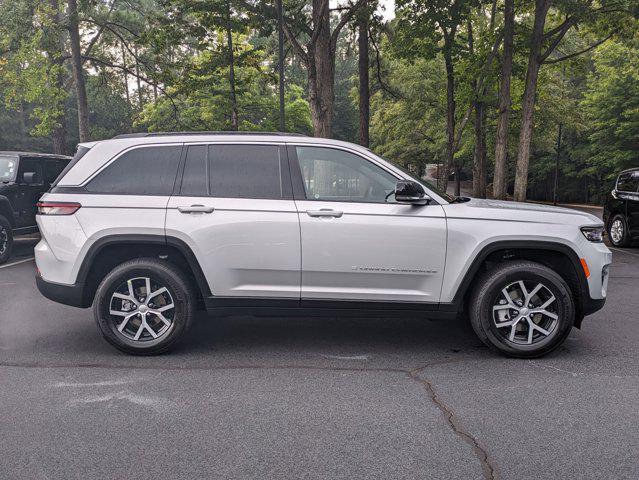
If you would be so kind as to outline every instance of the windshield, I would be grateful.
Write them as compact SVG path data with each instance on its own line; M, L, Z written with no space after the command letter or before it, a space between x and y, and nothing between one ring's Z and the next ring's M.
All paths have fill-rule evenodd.
M18 158L14 156L10 156L0 155L0 182L9 182L15 179Z
M381 155L375 154L394 166L399 169L411 178L419 183L425 184L429 189L450 203L455 202L455 197L450 195L443 191L439 189L436 185L429 181L422 178L418 178L412 173L408 170L397 163Z

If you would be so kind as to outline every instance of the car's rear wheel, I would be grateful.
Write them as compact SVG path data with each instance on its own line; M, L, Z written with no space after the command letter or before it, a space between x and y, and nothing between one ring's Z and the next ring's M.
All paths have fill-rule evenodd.
M182 271L174 265L151 258L144 258L126 262L113 269L104 279L98 288L93 307L97 323L105 339L117 348L127 353L145 355L162 353L173 347L180 339L192 321L196 304L196 298L192 285Z
M0 265L8 261L11 255L13 244L13 235L12 228L10 223L6 217L0 215Z
M609 223L608 228L608 236L612 244L617 247L624 247L629 246L630 240L625 219L623 215L618 214L613 217Z
M574 323L575 311L574 302L569 287L560 275L544 265L527 261L514 261L502 264L484 273L479 280L469 302L469 310L471 323L478 337L488 346L510 356L524 358L531 358L544 355L558 347L568 335Z

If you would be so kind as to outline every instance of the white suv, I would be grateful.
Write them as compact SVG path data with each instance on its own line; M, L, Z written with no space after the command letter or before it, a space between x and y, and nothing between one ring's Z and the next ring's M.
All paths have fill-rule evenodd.
M38 224L43 236L36 248L37 285L44 296L65 304L92 309L104 338L121 350L137 354L155 354L172 347L184 333L199 305L214 313L242 312L262 315L329 312L422 313L428 317L451 317L466 311L479 338L489 346L511 356L528 357L543 355L560 345L573 326L579 327L584 316L603 308L612 253L602 244L603 223L592 215L571 210L528 204L450 197L359 146L334 140L275 134L182 133L178 134L136 134L80 145L76 157L39 204Z

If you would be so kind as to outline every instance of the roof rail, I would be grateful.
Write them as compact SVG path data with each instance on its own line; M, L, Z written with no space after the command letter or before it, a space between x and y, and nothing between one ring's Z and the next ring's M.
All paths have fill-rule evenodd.
M122 134L114 136L113 139L137 138L186 135L236 135L240 136L247 135L276 136L307 136L299 133L273 132L247 131L187 131L183 132L148 132L136 133Z

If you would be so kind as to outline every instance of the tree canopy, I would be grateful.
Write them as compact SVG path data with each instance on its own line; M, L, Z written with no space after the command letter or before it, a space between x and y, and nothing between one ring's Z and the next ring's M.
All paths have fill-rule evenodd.
M457 193L471 192L475 195L552 200L556 174L560 201L599 202L621 169L639 165L639 0L396 0L394 12L383 11L385 3L371 0L285 0L283 4L284 54L284 116L286 131L357 141L421 176L436 177L442 185L454 180ZM225 0L16 0L0 3L0 148L71 153L80 140L105 138L133 131L232 130L274 131L279 128L277 1Z

